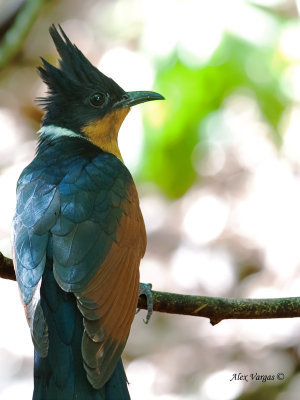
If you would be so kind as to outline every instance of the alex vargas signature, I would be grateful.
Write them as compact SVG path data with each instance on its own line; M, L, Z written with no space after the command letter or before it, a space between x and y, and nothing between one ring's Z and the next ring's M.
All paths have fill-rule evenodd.
M284 378L284 374L280 372L276 374L271 375L259 374L255 372L256 373L246 374L238 373L234 373L231 378L230 381L243 381L247 382L252 381L259 381L263 383L264 383L268 381L283 380Z

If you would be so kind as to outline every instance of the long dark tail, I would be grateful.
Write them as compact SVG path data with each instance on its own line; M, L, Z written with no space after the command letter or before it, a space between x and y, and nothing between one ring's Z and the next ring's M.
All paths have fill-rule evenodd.
M77 308L75 296L71 293L64 292L57 284L53 275L52 262L47 262L41 286L41 303L44 314L48 324L49 338L49 348L47 358L41 358L35 351L34 368L34 387L33 400L130 400L125 373L121 359L120 359L114 372L110 379L103 388L96 390L91 386L87 379L82 360L81 351L81 340L83 332L83 327L82 316Z

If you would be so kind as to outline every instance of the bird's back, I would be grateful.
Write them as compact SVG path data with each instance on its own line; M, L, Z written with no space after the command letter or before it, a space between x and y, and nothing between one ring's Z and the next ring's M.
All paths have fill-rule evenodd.
M133 182L128 169L115 156L105 153L83 138L50 138L41 143L36 158L24 171L19 180L17 192L17 210L14 220L14 232L15 268L20 287L24 284L22 294L35 345L35 356L34 377L35 385L33 399L38 400L110 400L129 400L126 377L120 356L125 343L113 352L109 349L108 358L103 365L103 372L96 365L89 378L90 367L89 360L97 360L99 349L105 354L102 345L106 340L111 341L111 334L102 331L105 316L96 314L98 305L81 294L94 284L100 299L100 309L104 306L110 314L114 304L122 311L122 305L130 298L131 312L130 325L136 308L139 279L138 266L145 246L144 222L135 216L140 216L139 205L130 198ZM101 278L99 291L97 285L97 272L103 270L112 252L123 252L130 261L128 254L137 253L132 265L116 258L114 263L110 263L105 279ZM101 379L106 370L112 370L104 385L97 386L97 379ZM118 280L124 281L130 290L122 297L122 287L117 284ZM139 228L138 232L127 230L131 218ZM90 332L89 324L99 332L96 341ZM134 268L129 277L121 277L126 268ZM119 335L123 330L122 319L117 318ZM109 298L102 299L101 294L109 289ZM130 214L132 207L139 208L133 218ZM82 341L85 334L92 345ZM116 354L116 359L111 359L111 353ZM123 233L122 220L126 222ZM122 302L117 302L121 293ZM111 313L110 320L116 318ZM86 353L87 362L82 356ZM129 334L125 331L126 340Z

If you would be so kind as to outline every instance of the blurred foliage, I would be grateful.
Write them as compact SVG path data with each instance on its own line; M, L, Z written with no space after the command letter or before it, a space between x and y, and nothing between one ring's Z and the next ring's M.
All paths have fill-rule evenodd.
M11 2L3 3L1 10L5 14L0 17L0 32L6 29L7 30L0 44L0 68L4 67L6 63L8 63L19 52L25 38L29 32L32 25L39 14L44 4L44 0L29 0L31 1Z
M289 380L284 381L286 382L280 383L264 384L259 386L254 390L247 392L247 391L241 394L237 399L238 400L276 400L278 397L278 393L281 393L288 386Z
M261 47L256 46L232 35L225 34L222 42L209 61L204 65L197 68L191 68L183 64L176 52L164 64L158 72L156 83L157 90L166 97L167 102L154 105L150 107L145 119L146 134L141 173L143 179L153 182L170 198L176 198L182 196L193 184L197 177L192 161L192 154L196 145L204 139L204 133L201 124L210 113L220 108L224 99L240 87L249 91L256 99L262 113L272 129L274 145L280 146L281 142L278 125L288 100L282 92L279 77L284 67L285 63L275 48Z

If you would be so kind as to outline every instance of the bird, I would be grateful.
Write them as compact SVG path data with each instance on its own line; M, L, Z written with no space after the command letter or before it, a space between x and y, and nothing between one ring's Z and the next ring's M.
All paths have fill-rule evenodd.
M118 144L118 133L122 123L132 106L145 102L164 99L163 95L150 91L125 91L112 79L100 72L69 39L61 26L51 25L49 31L60 58L56 67L41 57L41 64L37 69L48 90L46 96L38 99L44 110L44 115L39 133L35 157L18 178L16 193L16 210L13 218L12 247L14 266L20 293L34 346L34 400L130 400L127 380L121 357L136 310L139 291L139 266L146 249L146 232L137 192L133 179L122 158Z

